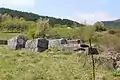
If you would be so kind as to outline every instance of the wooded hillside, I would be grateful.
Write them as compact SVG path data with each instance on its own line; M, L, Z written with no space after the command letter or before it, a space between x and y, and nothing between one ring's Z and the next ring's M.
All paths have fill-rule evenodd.
M85 26L84 25L74 21L66 19L63 19L51 17L45 16L40 16L40 15L29 12L24 12L10 9L6 8L0 8L0 14L2 14L2 15L6 13L12 16L12 17L16 17L17 15L18 18L22 18L21 17L28 21L35 21L39 19L40 18L46 18L50 20L51 27L52 26L56 25L54 24L66 25L70 27L72 27L75 23L77 26L77 27L81 26Z

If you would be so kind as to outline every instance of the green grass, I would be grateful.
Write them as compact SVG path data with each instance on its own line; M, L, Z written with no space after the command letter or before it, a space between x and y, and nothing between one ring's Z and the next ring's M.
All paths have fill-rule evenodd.
M92 80L92 67L91 60L90 56L87 56L83 54L68 54L68 52L67 52L49 51L51 50L41 53L37 53L24 50L19 51L15 51L7 50L2 46L1 48L0 46L0 80ZM100 68L96 68L96 80L120 80L120 78L118 77L114 77L114 74L113 76L112 71L109 71L99 67ZM85 63L86 61L86 65Z
M20 33L4 33L0 32L0 39L3 40L7 40L12 38L19 34Z

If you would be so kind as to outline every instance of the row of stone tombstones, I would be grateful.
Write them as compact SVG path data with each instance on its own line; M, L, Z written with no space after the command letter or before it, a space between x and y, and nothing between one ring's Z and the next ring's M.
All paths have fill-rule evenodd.
M8 39L8 43L6 44L8 44L8 48L10 49L17 50L24 48L28 50L30 50L36 52L41 52L46 50L47 49L49 48L47 47L58 47L60 49L62 45L62 47L61 51L63 48L66 49L64 45L63 47L62 44L65 45L63 44L68 44L73 43L74 45L77 41L77 44L80 44L81 43L80 40L72 41L73 40L68 41L65 39L61 39L57 40L59 39L54 39L48 40L44 38L33 39L31 40L26 40L26 38L24 36L21 35L17 36L16 37L9 40ZM113 65L114 69L119 69L120 71L120 67L117 67L119 63L120 66L120 61L113 60ZM98 54L98 50L97 52L95 48L91 49L89 49L89 52L93 54L95 53ZM83 50L84 52L84 48L80 48L80 46L79 46L74 50L77 51ZM74 48L75 46L68 45L70 48L70 50ZM81 45L81 47L90 47L87 45Z
M8 41L7 45L9 49L16 50L23 49L23 48L34 51L39 52L46 51L44 50L48 49L48 45L49 41L46 39L42 39L44 38L39 39L27 40L24 36L20 35L17 36L9 40Z
M62 45L67 44L68 44L68 41L67 40L63 38L64 39L50 39L48 40L44 38L33 39L31 40L26 40L26 38L24 36L20 35L17 36L7 41L9 42L7 44L9 49L17 50L20 49L24 48L30 50L38 52L46 51L45 50L49 48L47 47L56 47L60 49L62 49L66 47ZM67 45L71 48L72 48L75 46L71 45ZM72 41L70 42L69 40L69 43L73 43L74 45L74 41ZM78 43L80 42L79 40Z
M64 39L53 39L49 40L51 39L48 40L44 38L33 39L31 40L26 40L26 38L24 36L20 35L17 36L9 40L8 41L8 48L11 49L16 50L24 48L28 50L35 51L36 52L40 52L44 51L50 47L56 47L60 49L61 50L72 50L77 51L81 50L85 51L85 49L84 48L80 48L80 45L79 44L82 42L79 40L74 40L76 41L72 40L74 41L70 40L67 40L63 38ZM81 45L83 47L90 47L87 45ZM65 45L66 44L68 45Z

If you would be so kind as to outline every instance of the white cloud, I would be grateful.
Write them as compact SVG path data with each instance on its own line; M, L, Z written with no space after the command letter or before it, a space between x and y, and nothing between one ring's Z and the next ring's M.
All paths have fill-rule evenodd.
M104 21L109 20L113 20L118 19L116 17L112 17L109 13L105 12L94 12L92 13L83 13L77 14L75 18L74 19L78 21L83 23L85 21L90 24L92 24L97 21Z
M16 8L25 7L34 7L35 3L35 0L0 0L0 6L3 7L11 7L9 8L13 7L11 8L18 7Z

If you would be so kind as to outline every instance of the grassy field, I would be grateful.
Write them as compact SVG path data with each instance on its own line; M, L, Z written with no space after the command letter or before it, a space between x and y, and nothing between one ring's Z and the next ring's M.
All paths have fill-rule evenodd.
M5 49L4 46L0 46L0 80L93 80L92 77L92 65L91 56L83 54L74 53L64 52L57 51L52 49L53 50L48 50L45 52L41 53L37 53L24 50L19 51L14 51ZM100 65L98 66L96 62L96 80L120 80L120 73L110 69L104 65ZM4 39L7 40L19 34L20 33L0 33L0 39ZM120 42L116 42L116 41L118 38L115 37L115 41L112 38L114 37L112 37L108 39L110 40L109 41L105 38L102 38L102 42L108 44L111 44L108 42L113 42L113 41L115 42L118 44ZM107 42L103 42L104 41L106 41L108 41ZM114 36L115 35L112 35L110 36ZM105 34L107 34L106 32Z
M37 53L24 50L19 51L15 51L7 50L2 46L1 48L0 46L0 80L92 80L92 67L91 60L90 56L87 56L83 54L79 54L75 53L74 54L66 52L59 52L54 50L50 51L51 50L41 53ZM109 70L105 70L103 67L99 67L97 68L96 69L96 80L120 80L120 77L114 77L113 75L113 71Z
M12 38L19 34L20 33L4 33L0 32L0 39L3 40L7 40Z

